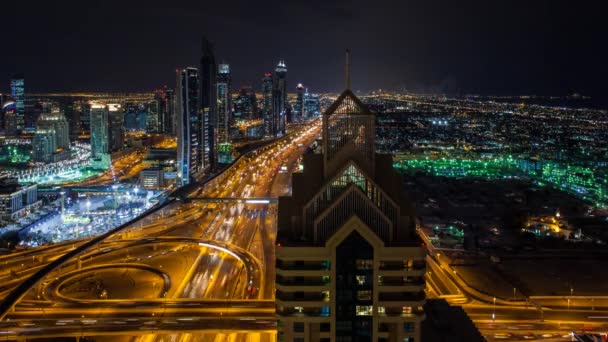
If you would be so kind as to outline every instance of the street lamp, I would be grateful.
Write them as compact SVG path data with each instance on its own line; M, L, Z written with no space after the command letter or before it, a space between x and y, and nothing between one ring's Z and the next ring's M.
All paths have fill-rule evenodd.
M492 319L494 322L495 318L496 302L496 297L493 297L493 310Z
M517 290L514 286L513 291L513 300L517 299L516 298L516 292Z
M91 204L90 200L87 200L86 204L87 210L87 215L90 215L90 208Z

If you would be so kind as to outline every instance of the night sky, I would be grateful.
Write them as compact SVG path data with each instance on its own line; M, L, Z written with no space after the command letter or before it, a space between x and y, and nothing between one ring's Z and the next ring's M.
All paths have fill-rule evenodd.
M3 51L0 55L0 89L6 92L11 72L25 72L27 92L100 91L148 91L164 84L174 86L174 68L199 64L201 35L206 34L216 45L216 60L230 63L233 75L233 88L251 84L259 90L263 73L272 70L280 58L286 60L291 92L300 81L314 91L340 91L343 87L343 50L351 48L352 89L365 91L378 88L405 89L415 92L447 92L453 94L543 94L566 95L574 91L599 98L606 99L608 72L608 29L600 1L539 1L535 0L433 1L318 1L314 0L250 1L121 1L23 1L2 2Z

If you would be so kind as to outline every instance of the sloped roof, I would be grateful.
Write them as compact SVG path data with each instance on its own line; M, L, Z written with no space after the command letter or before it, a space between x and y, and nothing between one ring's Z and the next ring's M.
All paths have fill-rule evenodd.
M346 89L327 110L324 115L341 114L364 115L370 115L372 114L369 110L366 105L361 102L354 94L350 89Z

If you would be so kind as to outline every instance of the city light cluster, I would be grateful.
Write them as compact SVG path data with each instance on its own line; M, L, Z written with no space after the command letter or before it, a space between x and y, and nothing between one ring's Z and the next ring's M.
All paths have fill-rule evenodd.
M606 174L587 167L572 165L565 162L551 161L535 161L539 165L533 169L529 167L530 161L519 159L510 155L501 155L490 158L471 159L459 158L436 158L424 157L413 159L403 159L395 162L394 167L406 172L414 172L421 171L435 176L452 177L475 177L493 180L517 178L530 180L539 185L543 186L548 185L573 194L578 197L591 202L596 206L608 207L608 178Z

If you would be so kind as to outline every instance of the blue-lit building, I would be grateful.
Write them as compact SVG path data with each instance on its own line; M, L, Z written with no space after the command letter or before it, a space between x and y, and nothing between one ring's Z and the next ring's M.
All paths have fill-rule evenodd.
M304 95L304 108L303 112L304 112L303 116L308 119L310 118L317 117L321 115L321 106L319 96L320 95L309 93L307 89Z
M188 67L177 71L177 111L178 115L177 144L177 162L178 166L177 175L179 181L178 185L185 185L196 179L204 169L203 146L202 141L203 135L202 114L199 108L199 77L197 68Z
M304 104L304 86L300 83L299 83L296 88L296 102L294 106L293 116L293 120L295 121L299 121L301 120L303 116Z
M25 99L24 78L24 74L13 74L10 79L10 85L11 95L15 103L15 115L14 120L16 121L14 125L18 131L24 129L25 119Z
M235 121L244 120L249 120L257 118L257 103L255 94L254 90L250 87L242 87L239 91L236 99L234 103L234 114L233 116Z

